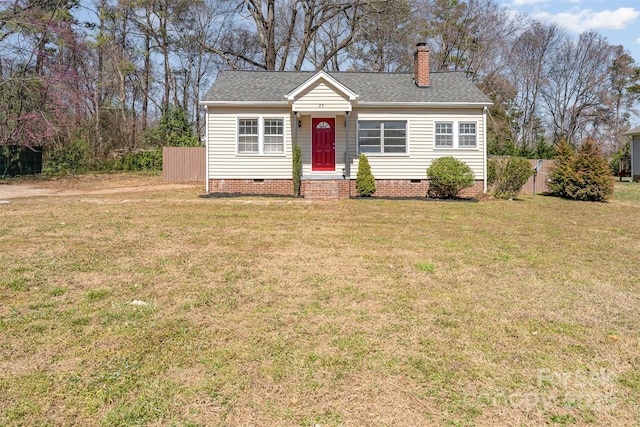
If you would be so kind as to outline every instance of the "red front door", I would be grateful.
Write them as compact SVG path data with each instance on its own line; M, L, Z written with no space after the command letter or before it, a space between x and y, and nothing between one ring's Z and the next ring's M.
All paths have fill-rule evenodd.
M312 171L335 171L335 118L312 118Z

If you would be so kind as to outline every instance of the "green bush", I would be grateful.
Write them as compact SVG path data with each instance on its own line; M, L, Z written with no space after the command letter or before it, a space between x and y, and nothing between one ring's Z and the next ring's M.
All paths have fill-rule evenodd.
M299 144L295 143L292 149L292 170L293 188L294 196L299 198L300 194L301 182L302 169L302 165L301 148Z
M614 189L614 184L609 165L592 139L587 139L579 148L577 152L573 163L575 172L574 178L569 184L566 191L570 198L575 200L592 201L605 201L609 199L613 193Z
M550 181L549 186L554 194L574 200L593 201L607 201L613 193L614 183L609 164L603 156L593 139L588 138L579 148L576 153L572 148L567 148L565 143L561 143L558 148L559 158L555 165L550 172Z
M357 175L356 180L356 190L359 196L364 197L370 197L376 191L376 187L374 175L372 174L370 166L367 158L364 153L361 153L359 157L359 162Z
M492 187L492 191L496 197L504 199L510 199L514 198L519 194L522 187L528 180L534 171L530 163L526 159L515 157L509 157L500 159L490 159L488 162L488 185Z
M430 180L429 194L439 198L454 198L463 189L473 186L474 182L474 176L472 170L463 162L453 157L449 156L436 159L427 170L427 175Z
M43 161L42 174L46 175L75 174L85 172L91 167L91 156L89 144L85 139L75 139L68 143L45 151L45 155Z
M111 166L111 170L130 171L162 171L162 148L156 148L150 150L124 154L123 156L115 160Z
M548 186L552 194L562 197L569 198L569 196L566 191L569 184L574 178L575 172L573 163L574 159L575 151L573 147L563 139L559 143L556 150L556 161L549 171L549 179Z

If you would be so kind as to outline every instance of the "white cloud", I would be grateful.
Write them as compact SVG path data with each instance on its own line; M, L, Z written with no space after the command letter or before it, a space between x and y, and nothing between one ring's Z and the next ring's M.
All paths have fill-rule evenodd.
M513 0L513 5L516 6L522 6L539 4L549 2L549 0Z
M575 33L580 33L586 30L617 30L625 28L636 20L640 15L640 11L628 7L612 10L606 10L595 12L589 9L586 9L575 12L564 12L553 14L542 12L532 14L532 17L541 20L555 23L561 27Z
M639 38L635 40L634 43L635 44L636 44L640 45L640 38Z

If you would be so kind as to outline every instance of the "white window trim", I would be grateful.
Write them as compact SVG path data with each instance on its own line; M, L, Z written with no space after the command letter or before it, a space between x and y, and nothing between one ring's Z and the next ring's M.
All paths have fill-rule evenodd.
M359 135L360 131L360 122L365 121L378 121L382 122L399 121L405 122L405 142L406 152L394 152L390 153L380 152L363 152L368 157L408 157L410 154L410 143L409 145L410 137L409 127L410 122L408 119L384 118L363 118L361 117L356 120L356 155L361 155L360 146L360 139Z
M479 140L478 136L479 126L477 121L469 120L433 120L433 146L435 150L470 150L470 151L479 149ZM452 124L453 136L453 145L445 147L446 146L436 146L436 124L439 123ZM476 132L475 133L475 146L459 146L459 136L460 138L459 130L461 124L474 124Z
M287 121L285 116L271 115L243 115L236 117L236 124L235 128L236 138L236 155L244 157L258 156L263 157L286 157L287 149L287 135L286 131ZM265 119L277 119L283 121L283 153L264 153L264 147L265 136L264 131L264 123ZM240 135L239 130L239 124L240 120L252 120L257 118L258 122L258 153L245 153L239 151L239 139Z

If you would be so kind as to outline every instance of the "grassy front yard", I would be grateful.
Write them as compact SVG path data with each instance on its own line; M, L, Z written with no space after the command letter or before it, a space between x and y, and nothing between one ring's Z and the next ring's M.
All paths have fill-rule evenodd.
M538 195L518 201L490 201L478 203L367 200L309 203L292 199L201 199L202 188L16 199L0 209L0 425L160 425L405 426L630 425L640 425L640 184L618 184L616 200L606 204L572 202Z

